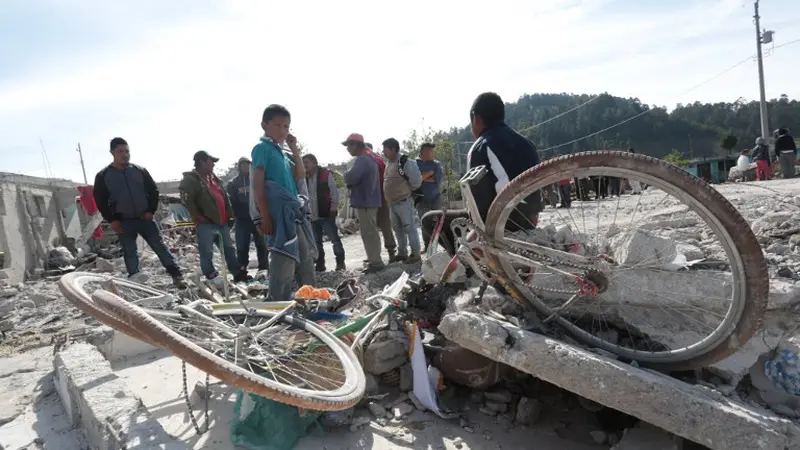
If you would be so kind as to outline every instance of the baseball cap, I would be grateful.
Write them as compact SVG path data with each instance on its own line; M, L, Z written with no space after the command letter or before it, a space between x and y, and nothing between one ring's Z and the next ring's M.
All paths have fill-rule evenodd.
M351 133L347 138L346 140L342 142L342 146L347 146L348 143L353 142L359 142L363 143L364 139L363 135L356 133Z
M245 157L242 157L238 160L237 164L246 163L251 163L251 161L249 158Z
M209 154L208 152L202 150L197 152L193 155L193 159L195 162L208 160L209 159L213 161L214 162L218 162L220 158L217 158Z

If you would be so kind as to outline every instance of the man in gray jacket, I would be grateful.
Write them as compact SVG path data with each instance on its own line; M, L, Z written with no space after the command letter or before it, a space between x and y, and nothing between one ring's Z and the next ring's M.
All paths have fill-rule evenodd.
M421 263L420 253L421 249L419 234L416 227L412 194L422 185L422 178L416 161L401 153L399 143L396 139L390 138L383 141L383 152L388 162L384 175L384 198L390 209L391 219L398 244L398 254L389 262L404 262L408 264ZM408 254L407 243L410 243L411 255Z
M93 193L99 212L117 234L119 238L128 275L133 281L145 282L145 276L141 274L136 239L141 235L155 253L166 270L173 279L174 284L180 288L186 288L181 272L172 255L166 247L159 229L152 217L158 208L159 194L157 186L148 171L144 168L130 163L130 152L128 144L123 138L117 137L110 141L110 151L113 157L113 162L98 173L95 179Z
M367 148L362 135L353 133L342 143L347 149L351 156L356 157L353 165L344 175L344 181L350 191L350 205L357 211L361 236L367 256L367 266L364 273L373 273L383 270L385 266L381 258L381 243L377 221L377 214L382 202L380 195L380 185L378 165L374 158L367 153Z

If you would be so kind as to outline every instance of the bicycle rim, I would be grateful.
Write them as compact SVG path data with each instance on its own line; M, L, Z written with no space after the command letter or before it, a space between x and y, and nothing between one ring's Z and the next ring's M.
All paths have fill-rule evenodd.
M531 194L566 178L596 176L613 176L645 181L651 188L654 196L660 192L673 195L689 207L687 211L698 215L720 240L720 245L728 259L731 278L731 303L719 325L709 334L699 341L681 348L660 348L644 350L622 346L574 323L544 298L550 294L533 288L524 281L508 256L498 254L490 257L492 266L499 268L503 278L511 282L511 293L525 298L545 316L551 318L581 341L656 368L678 370L704 366L722 359L735 352L753 336L765 311L769 288L767 269L760 246L747 223L733 206L712 187L677 167L654 158L622 152L606 152L582 153L555 158L527 171L515 179L500 192L491 207L486 219L486 233L499 242L514 242L506 239L509 217L521 200ZM644 196L640 194L634 214ZM544 210L541 216L553 213ZM598 209L598 232L600 221Z
M169 351L179 358L225 382L261 396L301 408L317 410L342 410L355 405L363 395L367 382L355 355L343 342L316 324L296 317L284 316L275 325L292 338L291 358L262 357L258 360L247 356L234 361L229 356L233 354L237 339L222 340L212 343L208 340L198 339L198 330L204 327L196 322L188 323L179 311L145 310L104 291L96 291L93 296L97 305L139 332L148 336L153 344ZM217 319L233 319L233 323L243 324L254 318L266 321L276 315L275 311L245 309L214 310L210 317ZM316 343L309 347L302 346L312 341ZM269 338L276 339L276 333L270 333ZM260 345L270 342L258 341Z

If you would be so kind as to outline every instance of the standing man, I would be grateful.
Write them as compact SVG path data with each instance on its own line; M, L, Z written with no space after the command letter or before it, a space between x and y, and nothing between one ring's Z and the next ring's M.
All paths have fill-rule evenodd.
M443 178L443 170L440 162L434 159L434 153L435 145L431 143L423 143L420 148L420 156L417 160L418 169L421 172L422 182L421 190L423 195L419 200L416 205L420 220L428 211L441 210L442 206L441 185ZM427 252L427 248L430 240L430 233L423 227L422 232L425 249L423 251Z
M628 182L631 187L632 191L632 195L641 195L642 193L641 183L637 180L628 179ZM628 153L636 153L634 149L632 147L628 149Z
M775 131L776 136L775 145L775 152L779 160L784 179L794 178L795 174L795 162L797 155L797 148L793 138L790 134L788 129L784 128L781 128Z
M309 193L309 203L312 228L315 236L317 251L316 271L321 272L326 271L323 243L323 233L329 238L332 244L336 262L336 271L345 271L345 254L336 223L339 201L339 192L333 174L329 169L319 167L317 158L312 154L307 154L302 157L306 175L306 182Z
M384 187L384 198L390 209L392 222L399 247L398 255L391 262L403 262L407 264L421 263L419 234L416 225L412 193L422 185L422 178L417 163L404 154L400 154L399 142L392 137L382 142L383 152L387 159L388 163L383 181ZM407 248L407 243L410 244L411 252L410 257Z
M130 150L127 142L122 137L115 137L110 142L110 151L113 157L113 162L97 173L93 187L95 203L104 220L110 223L111 227L118 235L123 252L124 260L129 277L133 281L144 281L145 277L140 271L138 252L136 240L140 235L156 254L163 266L172 278L175 285L182 289L186 288L181 272L172 255L166 247L157 224L152 219L158 207L159 194L157 186L148 171L144 168L130 163Z
M227 280L219 276L213 261L213 249L215 245L218 247L229 271L234 277L234 281L248 281L247 273L239 268L230 234L230 227L235 220L229 198L219 179L213 172L214 166L218 159L205 151L199 151L193 156L195 169L184 173L179 187L182 199L196 225L196 236L202 273L208 281L218 288L222 288Z
M374 158L378 165L380 197L382 202L377 214L377 223L384 240L384 245L390 260L396 259L396 252L397 244L394 237L389 207L384 200L384 191L383 182L386 166L385 162L382 157L373 151L373 147L371 143L365 143L368 155Z
M251 161L245 157L241 157L237 163L238 175L229 182L226 188L235 216L235 240L239 270L246 273L249 262L249 253L251 237L256 247L258 266L258 271L269 270L267 246L264 237L260 235L250 215L250 193L251 181L250 177Z
M270 260L270 274L269 287L271 299L277 301L291 301L295 280L298 286L316 284L313 263L316 257L316 251L312 245L313 233L298 194L298 184L305 181L305 172L296 138L290 132L291 116L289 111L281 105L272 104L263 111L261 124L264 134L252 151L252 177L251 214L261 233L267 237ZM285 141L291 151L291 156L284 153L281 146Z
M536 147L527 139L505 124L504 104L500 96L492 92L481 93L474 101L470 113L472 133L475 141L467 156L467 170L484 165L488 170L485 176L471 188L481 218L485 221L488 211L498 192L512 180L528 169L538 164L540 160ZM509 218L507 228L511 231L534 228L542 205L540 193L536 192L527 197L518 205ZM455 254L455 241L450 225L453 219L468 216L467 210L447 211L444 217L441 242L451 255ZM431 234L442 214L432 210L422 218L422 226Z
M377 160L368 151L362 135L353 132L342 144L346 147L351 156L356 158L352 166L344 175L344 181L350 191L350 205L355 209L357 213L362 241L367 255L367 265L363 273L373 273L383 270L385 266L381 258L379 230L377 220L378 211L382 204L381 179L379 179L379 170Z

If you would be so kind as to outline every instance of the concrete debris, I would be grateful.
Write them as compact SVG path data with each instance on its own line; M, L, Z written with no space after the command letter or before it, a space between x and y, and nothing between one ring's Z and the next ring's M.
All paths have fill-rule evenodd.
M446 252L439 252L424 261L422 265L422 275L424 280L430 284L437 284L452 258ZM450 277L449 281L453 283L462 283L466 281L466 270L460 263L454 273Z
M379 331L364 351L363 365L365 372L378 375L391 371L400 367L408 361L408 347L409 343L405 332L391 331Z
M680 439L656 427L642 422L633 428L626 429L622 438L611 450L680 450ZM747 448L745 447L729 447L732 448Z
M535 423L539 420L542 410L541 403L536 399L525 397L521 397L516 407L515 421L519 424L524 425L531 425Z
M402 402L392 408L392 414L395 419L399 419L411 413L415 409L410 403Z

